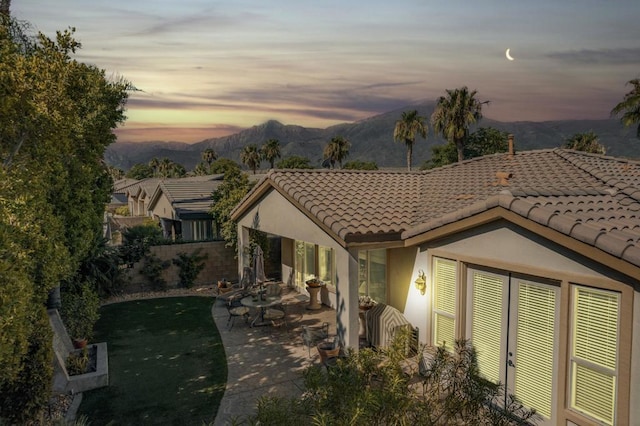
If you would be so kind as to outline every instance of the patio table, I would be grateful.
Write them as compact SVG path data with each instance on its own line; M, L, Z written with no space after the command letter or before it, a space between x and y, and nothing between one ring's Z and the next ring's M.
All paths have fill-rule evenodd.
M279 296L269 296L265 297L253 296L248 296L241 299L241 305L251 308L260 308L258 313L251 323L251 327L267 325L271 322L264 322L264 315L268 307L270 307L281 303L283 297ZM259 317L261 321L258 323L257 321Z

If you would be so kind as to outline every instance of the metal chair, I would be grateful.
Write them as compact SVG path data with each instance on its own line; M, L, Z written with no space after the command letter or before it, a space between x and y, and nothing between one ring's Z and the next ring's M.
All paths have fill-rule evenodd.
M286 302L281 304L274 306L276 307L266 309L263 318L268 321L272 322L275 327L277 321L283 321L280 325L284 325L287 329L289 327L286 319L287 313L287 306Z
M233 328L234 323L236 317L244 317L246 322L248 323L249 317L249 308L241 305L240 302L240 297L236 296L237 297L231 297L226 301L226 305L229 315L227 322L227 327L229 331Z
M303 330L301 335L303 342L308 348L308 356L310 357L311 348L316 346L320 342L326 340L329 336L329 322L323 322L320 326L315 326L303 325L302 328Z

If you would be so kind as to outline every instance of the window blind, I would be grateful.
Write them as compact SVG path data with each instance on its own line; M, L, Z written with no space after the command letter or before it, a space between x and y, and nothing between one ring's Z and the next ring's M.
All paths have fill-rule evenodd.
M524 282L518 282L518 315L516 343L516 358L515 394L525 406L536 409L538 413L547 418L551 418L552 408L553 376L554 366L555 334L556 293L554 289Z
M481 374L487 379L495 383L501 381L500 374L501 346L503 294L503 279L489 274L474 271L472 275L472 311L471 340L477 352L478 365Z
M437 258L434 261L434 278L433 282L434 294L434 311L433 340L436 345L444 345L449 349L454 348L455 338L456 289L456 262Z
M616 397L617 353L619 297L617 293L583 287L574 286L573 315L572 372L571 406L607 424L613 424L615 417Z

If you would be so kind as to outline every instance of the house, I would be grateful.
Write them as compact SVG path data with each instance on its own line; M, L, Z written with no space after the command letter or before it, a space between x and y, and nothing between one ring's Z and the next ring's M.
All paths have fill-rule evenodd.
M281 237L282 277L302 293L307 279L315 275L327 284L320 295L323 303L336 309L336 324L343 345L358 348L359 296L365 295L398 309L420 332L420 340L426 344L451 346L456 339L469 339L477 349L480 372L488 379L502 383L528 407L536 409L545 425L640 424L640 162L559 149L519 152L509 151L423 172L323 170L272 170L236 207L231 216L238 224L238 246L247 247L251 227ZM239 268L250 263L245 250L239 250Z
M180 238L185 241L197 241L210 240L218 237L217 228L209 211L212 203L212 194L222 182L223 175L213 175L187 178L161 180L149 197L147 208L150 216L159 220L166 238Z

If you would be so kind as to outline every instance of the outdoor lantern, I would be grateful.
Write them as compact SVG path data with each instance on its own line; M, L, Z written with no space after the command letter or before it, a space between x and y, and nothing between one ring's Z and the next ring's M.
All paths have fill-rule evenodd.
M416 289L420 290L421 295L424 295L426 290L426 276L423 270L421 268L418 272L418 276L415 282Z

